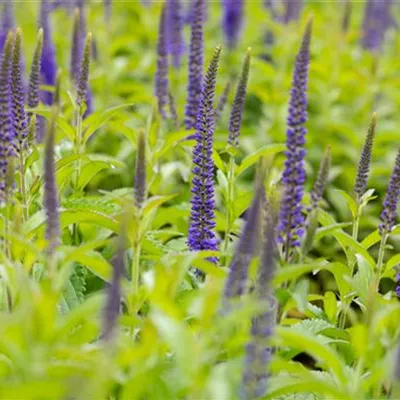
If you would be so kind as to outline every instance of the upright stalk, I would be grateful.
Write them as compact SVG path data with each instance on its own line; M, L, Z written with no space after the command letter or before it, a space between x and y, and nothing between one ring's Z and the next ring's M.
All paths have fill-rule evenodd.
M383 232L385 233L382 236L382 237L379 249L378 258L376 269L377 273L376 278L376 285L375 287L377 292L379 289L379 284L382 273L383 261L384 257L384 253L387 241L389 236L387 232Z
M20 187L22 203L23 213L23 221L26 222L28 218L28 208L26 191L25 172L25 162L24 158L23 151L24 150L20 149L19 155L20 181Z
M229 244L229 237L232 227L232 201L234 197L235 172L235 161L233 156L230 156L228 168L228 186L227 190L226 209L226 230L224 240L223 249L223 253L225 256L224 262L226 263L228 257L226 256Z

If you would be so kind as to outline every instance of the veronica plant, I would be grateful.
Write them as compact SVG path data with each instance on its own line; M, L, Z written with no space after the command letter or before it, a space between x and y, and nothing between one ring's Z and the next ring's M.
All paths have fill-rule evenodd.
M214 128L214 97L216 78L221 47L219 45L215 50L207 71L203 85L199 103L199 110L197 120L197 127L195 135L196 144L193 150L193 176L191 190L192 194L190 220L188 239L188 243L190 250L217 250L217 238L214 230L215 226L215 221L214 210L215 206L214 191L214 181L212 151ZM217 259L213 257L209 260L216 263Z
M187 130L196 128L196 124L199 106L200 95L202 90L203 73L204 63L204 56L203 29L205 14L205 0L194 0L193 9L193 17L191 23L191 35L189 53L187 98L185 113L185 126Z
M312 20L308 23L302 39L300 50L297 56L294 70L287 122L288 127L287 132L287 146L285 166L282 179L283 185L283 194L281 202L280 220L278 228L279 234L279 241L283 245L284 257L287 262L291 259L294 249L300 245L300 240L304 233L304 219L302 202L304 191L305 173L304 164L304 160L306 152L304 148L305 142L306 129L304 125L307 120L307 98L306 93L307 89L308 71L310 59L310 45Z

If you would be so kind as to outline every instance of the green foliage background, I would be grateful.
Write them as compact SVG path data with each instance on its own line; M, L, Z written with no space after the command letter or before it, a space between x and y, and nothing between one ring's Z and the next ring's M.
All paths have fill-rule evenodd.
M271 345L275 347L266 399L357 399L400 398L400 388L393 375L399 332L400 308L393 279L399 262L399 227L393 231L384 263L380 291L375 290L379 213L398 145L400 87L399 34L393 29L389 31L382 54L371 54L359 48L364 2L354 2L350 31L342 33L343 2L307 2L300 21L284 26L271 20L261 1L246 1L246 25L236 51L223 50L216 94L220 95L228 79L237 79L246 49L251 46L253 56L239 152L236 156L235 198L227 205L227 109L216 130L214 158L217 169L217 229L222 235L226 229L226 206L234 208L235 224L223 267L217 267L205 261L205 253L188 253L186 246L190 195L191 141L184 141L188 133L159 120L153 105L157 31L161 2L156 2L147 8L137 2L114 2L111 24L105 24L102 3L92 1L88 9L88 27L97 42L98 59L92 63L90 81L96 112L84 121L85 153L74 154L73 89L68 77L72 17L58 9L52 16L58 63L63 69L62 111L57 120L56 175L60 194L63 243L57 251L58 268L54 277L48 274L44 237L45 217L43 209L43 145L33 148L26 162L29 210L26 222L18 190L12 206L3 209L0 229L10 248L0 250L0 399L239 399L245 347L248 341L251 318L263 306L245 297L241 308L226 317L219 316L220 300L229 261L242 225L241 215L248 208L253 194L255 165L263 155L269 162L266 190L275 194L284 160L285 122L294 59L306 19L313 14L312 57L309 82L309 114L307 141L307 189L313 184L321 157L327 145L332 147L333 165L311 254L300 264L279 265L274 283L279 304L279 319ZM114 341L102 342L103 311L122 219L127 219L126 274L123 283L123 309ZM148 134L148 198L140 231L140 292L132 292L131 268L139 228L131 214L137 135L141 128ZM372 189L364 210L358 241L351 236L355 204L351 197L359 154L373 111L379 113L370 184ZM36 36L37 2L18 2L17 20L22 29L26 67L30 63ZM208 2L205 48L207 62L215 45L223 43L220 2ZM171 90L176 99L181 119L186 98L187 57L179 71L170 69ZM205 284L197 285L188 272L193 265L207 272ZM270 48L264 43L267 28L273 31L276 43ZM41 106L36 113L49 117L51 111ZM76 186L72 182L79 163L81 170ZM274 62L270 64L262 58L268 53ZM393 6L395 18L400 10L397 4ZM356 259L356 275L350 272Z

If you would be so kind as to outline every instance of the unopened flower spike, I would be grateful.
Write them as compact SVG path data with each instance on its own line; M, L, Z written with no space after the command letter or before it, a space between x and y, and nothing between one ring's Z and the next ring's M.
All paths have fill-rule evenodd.
M140 131L138 137L137 148L136 163L134 183L135 204L138 209L141 209L146 199L146 137L144 131Z
M41 58L43 43L43 31L44 30L40 29L37 36L37 39L30 71L28 90L27 97L27 104L29 108L36 108L39 104L40 79L41 65ZM28 113L28 116L31 116L31 113Z
M185 128L188 130L196 128L196 124L199 107L199 101L202 89L204 61L204 46L203 29L205 14L205 0L193 0L193 11L191 23L191 35L189 53L189 71L188 76L187 99L185 111Z
M14 131L15 132L16 144L15 142L17 152L21 152L25 147L28 133L27 126L27 119L25 111L25 95L21 67L21 30L17 29L15 36L13 54L11 77L11 92L12 114L12 119Z
M328 178L331 161L331 148L332 147L328 146L322 159L320 165L316 181L312 190L310 194L311 200L311 209L317 209L320 202L323 196L323 194L328 182Z
M275 225L276 220L273 208L268 205L268 201L264 197L262 240L262 250L260 260L258 275L254 291L254 296L257 301L265 307L264 311L254 317L252 321L249 344L246 347L245 365L243 376L243 398L250 400L263 397L267 393L268 383L268 365L272 357L272 348L268 342L274 331L276 324L277 302L273 295L272 286L272 281L275 274L276 266Z
M228 143L232 146L237 147L239 143L238 139L240 134L242 122L243 111L245 103L250 66L251 54L251 49L248 49L243 66L234 101L229 122L229 129Z
M383 209L381 215L381 223L379 227L379 231L382 237L383 237L390 233L394 226L395 221L397 214L397 209L399 200L400 192L400 149L399 149L395 160L395 164L392 172L389 184L387 189L385 198L383 204Z
M11 92L11 70L14 35L10 32L7 37L3 50L0 68L0 200L4 201L6 198L6 192L8 177L10 157L14 155L15 137L15 133L12 121Z
M217 124L221 118L228 100L229 95L231 90L232 84L231 80L229 80L225 86L223 92L220 97L218 103L218 104L215 108L214 117L216 125Z
M179 120L176 105L175 99L171 92L168 93L169 101L169 105L170 117L173 122L175 128L178 128L179 126Z
M44 157L44 207L46 215L46 238L48 241L48 251L50 258L53 254L60 242L60 229L58 197L55 173L55 167L54 154L55 140L56 120L58 113L58 106L53 106L51 119L48 125L48 130L45 142Z
M305 124L307 120L307 92L308 71L310 59L310 45L312 21L310 19L304 33L300 50L296 58L287 121L287 144L285 167L282 178L283 188L283 193L281 201L280 219L278 227L279 237L279 241L283 246L286 261L290 261L294 248L300 246L301 242L300 240L304 233L304 220L302 200L304 192L305 174L304 160L306 152L304 148L306 132Z
M240 38L244 20L244 0L223 0L223 28L226 40L227 46L230 50L236 47L239 38Z
M91 58L92 38L91 32L87 36L86 40L82 59L81 63L80 72L79 78L77 84L77 105L81 108L84 103L88 109L87 101L89 92L89 74Z
M358 202L360 202L361 198L367 190L368 186L368 179L370 170L371 158L375 134L376 129L377 117L376 113L374 113L370 124L362 151L360 159L358 166L354 189Z
M265 194L263 185L259 184L254 197L237 244L235 253L229 267L229 271L225 286L224 295L224 312L229 311L230 306L229 304L231 300L244 294L245 292L248 281L248 272L249 266L254 256L256 245L260 232L260 223L261 207Z
M166 120L167 116L165 108L168 103L169 84L168 79L168 58L166 38L166 10L164 5L160 16L158 36L157 53L157 67L155 81L155 95L158 101L158 109L162 117Z
M221 47L219 45L215 50L207 71L204 81L199 103L196 132L194 136L196 144L193 150L193 177L191 189L192 194L190 219L188 239L188 245L190 249L195 251L202 250L217 250L217 239L215 231L215 216L214 211L215 207L214 190L214 166L212 158L214 129L214 94ZM210 261L216 263L217 259L213 257Z

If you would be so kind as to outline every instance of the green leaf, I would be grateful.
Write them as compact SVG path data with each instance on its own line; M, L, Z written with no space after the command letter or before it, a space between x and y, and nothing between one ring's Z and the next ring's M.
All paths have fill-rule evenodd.
M255 152L244 158L240 165L237 166L235 170L235 175L238 176L245 171L250 167L256 163L260 158L266 155L276 154L281 152L285 150L286 146L285 144L272 144L264 146Z
M349 194L342 190L335 190L336 193L343 197L343 198L346 202L347 203L352 215L354 221L358 213L358 206L355 200Z
M89 138L109 120L124 108L132 107L133 106L132 102L127 104L125 104L110 108L104 111L95 112L88 116L83 122L82 127L84 132L83 139L83 143L86 143Z

